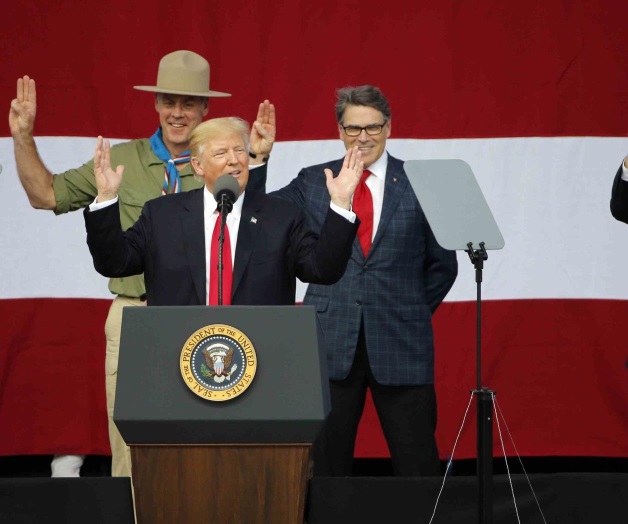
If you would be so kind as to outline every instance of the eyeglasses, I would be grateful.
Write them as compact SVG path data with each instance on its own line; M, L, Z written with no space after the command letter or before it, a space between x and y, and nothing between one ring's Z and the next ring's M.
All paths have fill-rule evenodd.
M341 126L347 136L356 137L360 135L363 129L367 135L372 136L381 134L382 131L387 122L386 121L382 124L376 124L365 126L366 127L348 125L350 126Z

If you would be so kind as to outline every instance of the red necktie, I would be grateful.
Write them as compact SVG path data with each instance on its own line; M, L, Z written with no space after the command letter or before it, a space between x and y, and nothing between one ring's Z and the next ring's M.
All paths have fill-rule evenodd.
M352 206L354 211L360 220L360 223L357 234L364 256L367 256L371 246L373 230L373 203L371 191L366 184L366 180L371 174L369 170L364 170L362 176L354 193Z
M211 244L209 277L210 281L209 292L209 305L218 305L218 250L221 218L218 214L213 233ZM224 267L223 272L222 305L231 305L232 282L233 278L232 261L229 231L225 223L224 231L223 256L223 263Z

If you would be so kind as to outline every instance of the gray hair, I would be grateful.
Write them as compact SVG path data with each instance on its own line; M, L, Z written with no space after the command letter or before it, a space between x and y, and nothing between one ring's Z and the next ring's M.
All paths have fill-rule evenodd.
M350 105L371 107L381 112L386 120L390 122L391 116L390 106L387 99L377 87L370 85L357 86L359 87L348 86L337 90L337 101L335 107L336 118L338 123L342 124L346 107Z

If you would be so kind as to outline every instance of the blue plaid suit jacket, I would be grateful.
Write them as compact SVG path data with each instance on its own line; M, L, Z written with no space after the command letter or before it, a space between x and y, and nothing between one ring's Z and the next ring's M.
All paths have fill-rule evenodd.
M443 249L437 243L404 171L402 161L389 156L381 218L370 252L365 259L356 236L346 273L335 285L310 285L303 303L316 307L325 337L330 379L337 380L346 378L354 360L360 326L363 317L370 367L377 381L385 385L416 385L433 383L434 351L431 317L453 284L457 274L457 261L455 252ZM306 210L310 227L317 232L321 230L331 200L326 187L325 168L330 168L336 177L342 167L342 159L305 168L289 185L271 194L295 203Z

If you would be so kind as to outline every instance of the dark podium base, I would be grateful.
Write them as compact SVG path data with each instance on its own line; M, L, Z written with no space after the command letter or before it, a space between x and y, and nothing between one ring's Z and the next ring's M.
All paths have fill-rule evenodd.
M308 477L311 445L131 445L137 524L171 524L177 522L219 522L223 524L266 524L270 523L301 524L303 520Z

